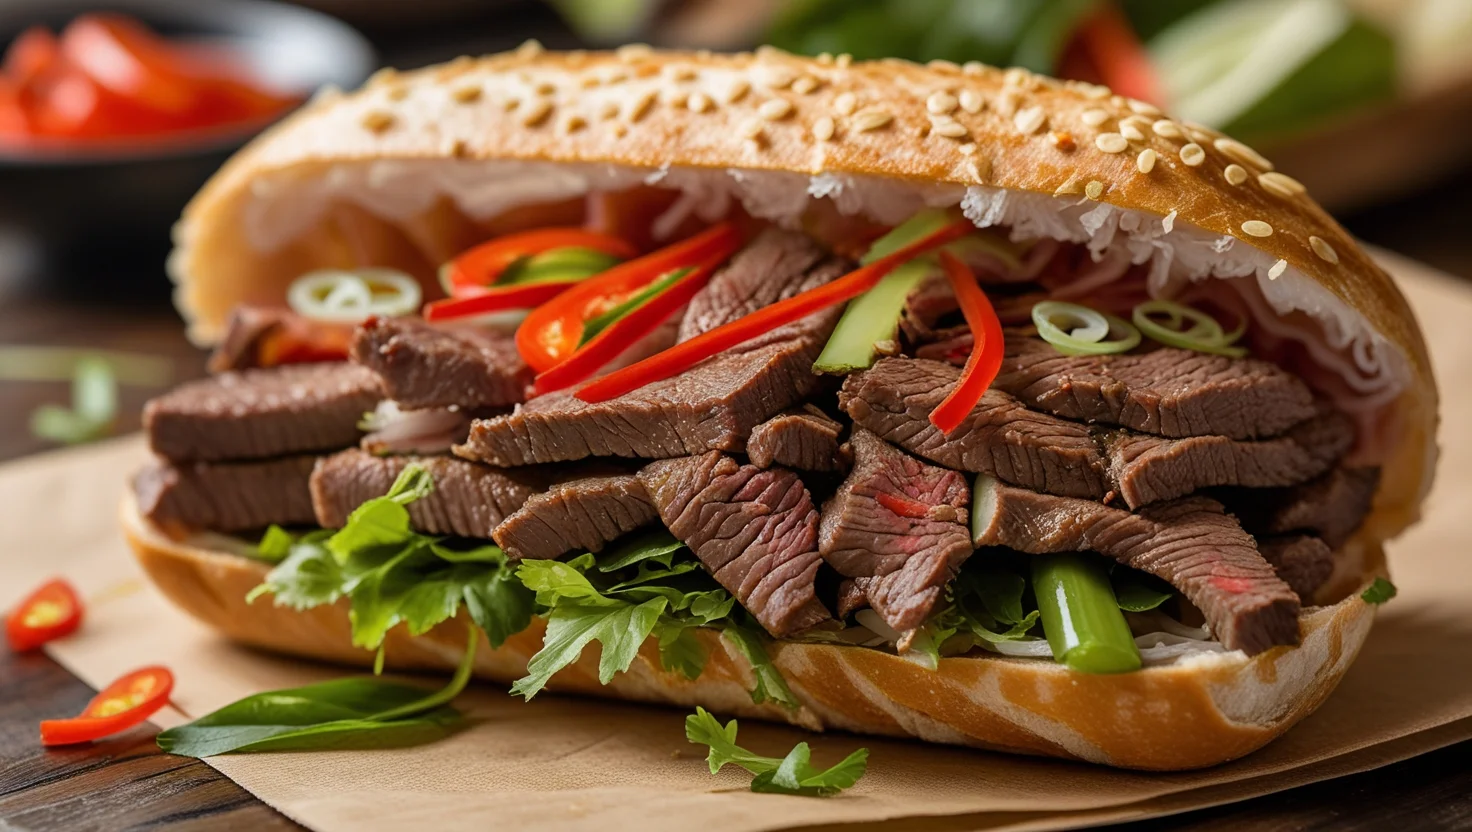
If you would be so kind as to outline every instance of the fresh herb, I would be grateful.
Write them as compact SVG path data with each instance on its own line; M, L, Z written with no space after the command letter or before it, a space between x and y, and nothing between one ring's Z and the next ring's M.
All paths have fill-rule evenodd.
M1145 612L1156 608L1175 596L1175 591L1169 584L1157 577L1138 570L1116 565L1111 574L1111 582L1119 607L1126 612Z
M692 272L693 268L687 267L670 271L652 281L626 299L584 322L579 347L587 343L619 319L666 291Z
M704 708L697 708L696 713L686 718L686 734L688 742L709 746L707 760L711 774L715 774L727 764L734 764L756 775L750 785L753 792L811 796L832 796L854 785L866 772L869 749L861 748L827 770L819 771L810 764L810 748L806 742L798 743L783 759L759 756L737 745L737 721L732 720L724 726Z
M167 360L151 356L118 352L104 352L58 347L0 346L0 381L72 381L72 401L70 407L53 404L42 405L31 413L30 428L34 436L65 444L77 444L101 438L110 432L118 415L118 385L164 386L172 379L172 366Z
M292 549L297 541L296 537L289 532L279 526L272 524L267 529L255 548L256 555L261 559L274 563L279 563L291 554Z
M766 647L769 640L765 633L758 626L744 622L727 624L723 630L724 637L733 643L752 668L755 686L751 693L753 703L760 704L771 701L793 710L799 708L801 703L792 692L781 673L772 661Z
M964 652L979 642L993 643L1031 638L1030 631L1038 624L1040 613L1035 607L1027 610L1028 582L1014 567L998 558L986 558L968 563L947 588L950 606L934 617L923 627L911 644L911 651L933 669L937 667L943 646L954 637L961 641L945 651Z
M1361 593L1361 599L1370 604L1377 605L1383 604L1396 597L1398 591L1394 584L1383 578L1377 576L1371 585Z
M163 751L189 757L204 757L233 752L399 747L436 741L457 728L463 718L449 703L464 689L471 675L478 634L472 628L467 647L454 676L444 688L436 691L375 678L350 678L249 696L187 724L163 731L156 739Z

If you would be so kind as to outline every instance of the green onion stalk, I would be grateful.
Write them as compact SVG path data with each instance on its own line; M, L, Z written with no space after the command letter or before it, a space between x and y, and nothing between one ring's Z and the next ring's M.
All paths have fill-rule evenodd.
M1105 563L1101 556L1085 553L1035 555L1032 560L1032 581L1044 631L1056 661L1074 670L1091 673L1122 673L1140 669L1141 658L1128 625L1116 599Z

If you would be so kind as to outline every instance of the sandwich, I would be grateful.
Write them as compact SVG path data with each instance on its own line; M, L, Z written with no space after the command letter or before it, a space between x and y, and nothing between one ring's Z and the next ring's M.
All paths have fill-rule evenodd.
M199 192L176 227L170 270L192 340L215 348L211 374L150 401L144 423L154 458L127 489L121 522L142 567L166 597L231 640L293 656L404 671L457 668L528 697L545 690L676 705L780 722L1158 770L1211 766L1258 749L1318 707L1351 665L1389 588L1382 544L1415 521L1434 469L1437 396L1418 324L1387 274L1292 180L1246 144L1100 87L982 65L651 51L553 53L531 43L510 53L377 77L355 94L325 93L241 151Z

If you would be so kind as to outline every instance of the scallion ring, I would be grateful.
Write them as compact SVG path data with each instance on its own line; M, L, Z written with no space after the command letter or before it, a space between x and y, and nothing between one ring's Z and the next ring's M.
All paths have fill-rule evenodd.
M303 275L290 285L287 295L288 303L293 310L304 317L328 322L355 323L373 315L391 317L417 312L423 299L420 285L414 278L400 271L384 268L362 268L351 270L319 270Z
M1031 316L1040 336L1051 344L1060 352L1067 355L1096 355L1122 353L1132 349L1140 343L1142 333L1128 322L1112 315L1077 304L1059 301L1044 301L1033 305Z
M1201 352L1232 357L1243 357L1248 350L1233 345L1245 332L1246 320L1232 333L1226 333L1219 322L1205 312L1168 300L1151 300L1139 304L1132 310L1132 320L1145 335L1166 345ZM1191 325L1187 328L1182 328L1189 321Z

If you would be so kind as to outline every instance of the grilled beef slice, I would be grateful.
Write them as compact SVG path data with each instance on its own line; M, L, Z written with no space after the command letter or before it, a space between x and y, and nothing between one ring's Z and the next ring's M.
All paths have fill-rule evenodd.
M752 463L761 469L777 465L803 471L827 472L840 471L847 467L847 462L840 451L839 435L844 427L814 406L809 405L784 412L753 428L747 443L747 453Z
M1029 406L1068 419L1112 425L1169 437L1220 435L1235 439L1254 439L1274 436L1316 414L1310 390L1299 378L1269 362L1245 358L1231 358L1182 349L1163 348L1140 354L1109 356L1066 356L1042 339L1008 331L1002 368L993 386L1017 397Z
M1289 535L1258 539L1259 550L1266 561L1272 565L1280 578L1305 602L1309 602L1318 588L1328 580L1334 569L1333 552L1327 543L1319 538L1309 535Z
M677 376L641 388L616 399L595 404L583 403L567 390L532 399L510 415L475 422L468 440L454 451L461 456L503 466L572 460L592 456L616 456L655 459L690 455L712 450L741 452L753 427L811 395L819 381L810 368L842 312L836 306L776 329L714 357ZM702 295L716 293L735 303L749 297L750 289L731 295L725 283L749 280L737 266L751 261L751 248L791 238L764 235L742 252L702 290ZM808 273L768 274L763 279L775 285L818 286L842 274L848 266L838 260L825 260ZM701 321L715 321L715 311L708 311ZM789 258L779 262L802 264Z
M978 485L976 545L999 545L1034 554L1093 550L1168 581L1201 609L1217 638L1227 647L1255 655L1275 645L1298 643L1299 598L1259 553L1252 539L1216 501L1197 496L1153 506L1136 513L1086 500L1044 495L991 480Z
M1288 486L1308 481L1327 471L1354 443L1354 424L1341 412L1326 409L1278 438L1254 441L1239 441L1220 436L1204 436L1174 439L1127 432L1106 433L1101 440L1108 454L1111 487L1132 508L1184 496L1203 488L1230 485L1258 488Z
M707 569L776 638L802 631L831 618L815 594L814 580L822 562L817 551L818 514L806 489L794 472L780 468L761 469L741 464L717 451L698 456L655 461L638 473L668 529L694 552Z
M836 276L818 268L827 258L826 252L814 241L804 234L772 228L764 231L730 260L689 303L679 329L678 340L684 341L826 282Z
M969 490L961 473L921 463L865 430L858 429L850 440L855 466L836 493L822 508L818 553L841 574L855 579L870 604L890 626L902 632L922 626L944 594L945 587L973 551L968 528Z
M857 579L847 578L840 582L838 591L837 610L837 617L844 620L855 611L868 607L868 599L866 594L858 584Z
M148 402L142 418L153 452L173 461L219 461L253 459L337 449L356 444L360 436L358 421L382 399L373 373L350 363L302 364L224 373L184 384Z
M170 463L158 458L136 475L133 485L139 508L148 519L165 528L230 532L261 529L273 524L288 526L316 525L308 483L315 460L314 456L296 456L264 461L228 463Z
M470 410L488 407L504 407L523 401L534 374L521 358L511 335L470 328L435 325L413 318L370 318L357 328L352 341L353 361L372 370L380 379L385 395L407 409L454 407Z
M839 396L840 406L856 424L922 458L951 469L985 473L1034 490L1068 496L1099 498L1105 494L1104 459L1087 427L1030 410L1007 393L991 389L949 437L930 423L929 416L959 380L960 370L942 362L883 357L869 369L847 376Z
M326 528L341 528L355 509L363 503L387 493L400 473L411 463L425 467L434 480L433 493L408 505L412 526L418 531L430 534L490 539L493 531L506 517L521 507L530 496L546 488L551 478L546 471L504 471L450 457L376 457L355 448L321 459L310 476L311 496L318 524Z
M1380 476L1380 468L1349 468L1339 467L1314 480L1293 487L1272 489L1233 489L1221 495L1221 499L1251 533L1258 536L1299 532L1312 534L1320 538L1332 549L1338 549L1359 528L1370 509Z
M614 475L573 480L553 485L548 491L532 496L493 531L497 543L513 559L553 559L571 552L598 552L619 537L658 520L659 515L643 484L634 475Z

